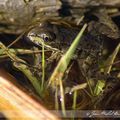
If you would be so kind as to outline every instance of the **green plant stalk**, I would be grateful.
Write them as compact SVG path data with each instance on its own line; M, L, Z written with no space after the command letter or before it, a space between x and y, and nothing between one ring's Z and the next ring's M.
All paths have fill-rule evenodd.
M55 84L59 83L57 81L63 77L65 70L66 70L69 63L72 57L73 56L76 49L79 44L80 40L80 39L82 36L87 26L87 24L85 24L78 35L77 36L73 42L68 50L64 56L63 54L63 56L60 60L51 77L49 81L49 85L51 85L51 87L55 87L56 85Z
M62 80L59 80L60 84L59 82L60 86L60 90L61 102L61 106L63 115L66 116L65 101L64 92L63 87Z
M42 91L44 87L45 75L45 57L44 46L44 42L42 45L42 77L41 90Z
M94 90L94 95L97 96L101 93L100 92L104 91L103 90L104 85L105 87L105 81L103 80L98 80L98 81Z
M80 40L87 26L87 24L85 24L81 30L80 32L75 39L66 53L62 58L62 59L60 60L64 62L61 62L61 67L59 67L58 71L63 72L65 71L67 67L70 62L71 59L74 54L76 49L80 42Z
M105 62L104 65L108 65L108 67L105 67L104 72L105 74L109 74L110 72L115 59L120 49L120 43L119 43L116 48L113 52L108 58Z
M56 87L55 96L55 110L59 110L59 106L58 95L58 87Z
M73 96L73 102L72 109L75 110L76 108L77 96L77 90L75 90Z
M109 74L110 72L115 59L120 49L120 43L119 43L116 48L113 52L108 58L105 62L104 65L108 66L104 68L104 74ZM105 81L103 80L98 80L97 84L96 85L94 90L94 94L95 96L100 94L100 93L105 85Z
M2 49L6 54L7 55L12 59L14 63L13 64L14 66L22 72L24 73L22 74L25 74L28 79L29 79L37 93L40 95L41 95L40 89L41 91L40 82L36 77L35 78L29 69L28 66L26 66L27 63L23 60L18 57L14 54L10 52L8 48L4 46L5 45L0 42L0 48L2 48Z
M27 66L22 63L17 62L19 63L15 62L12 64L23 73L24 73L24 74L30 81L37 93L41 96L41 88L40 81L35 77L33 75Z
M75 110L76 110L77 100L77 90L75 90L73 96L73 102L72 109ZM73 111L73 120L75 119L75 116Z

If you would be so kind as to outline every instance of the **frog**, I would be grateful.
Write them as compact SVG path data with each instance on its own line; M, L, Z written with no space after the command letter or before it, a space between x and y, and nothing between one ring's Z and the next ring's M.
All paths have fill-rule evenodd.
M113 23L110 18L108 20L110 24L109 24L104 21L105 19L106 14L104 15L103 13L103 20L102 18L97 21L91 22L91 20L88 24L87 30L84 33L81 39L80 43L77 48L75 55L72 60L74 60L78 62L78 65L82 75L83 77L84 75L85 79L98 79L100 69L99 65L103 58L102 51L103 53L104 47L105 42L106 44L106 39L110 38L115 39L119 38L118 34L116 34L115 30L117 30L116 27L114 27L114 29L110 26L116 26ZM66 24L59 24L59 22L53 21L47 21L47 20L40 23L29 31L26 36L30 42L41 48L44 42L44 45L45 49L48 49L52 51L59 51L62 53L61 56L64 55L64 54L71 45L77 35L82 27L83 24L79 26L74 27L70 25ZM108 30L103 29L103 32L101 28L99 29L100 26L102 26L102 28L106 28ZM36 38L40 38L41 39L36 39ZM95 15L98 16L99 19L99 15ZM106 17L109 18L108 16Z
M57 51L61 51L61 56L64 55L64 54L70 46L79 32L82 27L83 26L76 27L68 26L64 24L63 25L53 22L45 21L41 23L38 26L33 28L28 32L27 37L30 41L39 47L42 47L43 41L45 49L48 49L52 51L57 50ZM74 62L74 60L78 62L78 65L80 69L80 71L84 71L85 72L81 74L84 76L88 75L87 76L91 77L92 73L91 72L94 68L98 67L98 63L100 56L101 58L102 46L103 42L102 38L99 34L94 36L86 31L82 37L80 43L77 48L76 52L72 59ZM39 41L36 41L36 37L37 38L43 39Z

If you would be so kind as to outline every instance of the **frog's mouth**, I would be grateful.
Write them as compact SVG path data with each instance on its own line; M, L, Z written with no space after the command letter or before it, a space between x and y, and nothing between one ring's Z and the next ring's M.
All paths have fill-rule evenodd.
M42 38L34 36L29 35L27 36L30 40L30 41L41 47L43 47L48 50L55 51L59 51L60 53L60 49L56 46L60 46L58 45L59 43L58 44L53 41L54 42L45 42ZM56 45L55 46L55 44L56 44ZM53 46L54 46L54 47L53 48Z

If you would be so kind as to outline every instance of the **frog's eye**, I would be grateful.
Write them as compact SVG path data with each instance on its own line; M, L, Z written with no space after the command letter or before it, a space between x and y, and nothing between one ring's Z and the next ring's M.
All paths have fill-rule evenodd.
M50 41L55 39L55 36L52 34L51 34L42 33L37 36L41 37L44 41Z
M46 41L50 40L50 36L49 36L45 34L43 37L44 40Z

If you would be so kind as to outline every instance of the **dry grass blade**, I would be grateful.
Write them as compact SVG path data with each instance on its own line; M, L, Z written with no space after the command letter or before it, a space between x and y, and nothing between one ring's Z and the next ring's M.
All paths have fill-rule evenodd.
M37 98L36 100L34 94L32 93L29 94L27 90L26 90L16 82L17 80L3 69L1 67L0 69L0 112L2 112L7 118L5 119L14 120L41 120L45 119L50 120L58 120L58 118L54 115L52 114L47 110L40 104L42 102L38 102ZM0 118L1 120L4 118Z
M14 44L20 40L21 37L22 39L22 37L25 33L27 31L24 31L21 35L17 37L17 39L12 42L12 43L7 46L7 48L9 48Z
M87 87L87 83L82 83L82 84L74 86L75 87L72 87L70 91L71 93L77 91L78 90L85 89Z
M42 50L37 50L35 51L27 49L16 49L12 48L8 50L10 51L10 52L16 55L20 55L29 54L34 54L32 53L37 54L42 53ZM4 58L8 57L7 54L6 56L2 49L0 49L0 58ZM44 50L46 52L50 50Z

